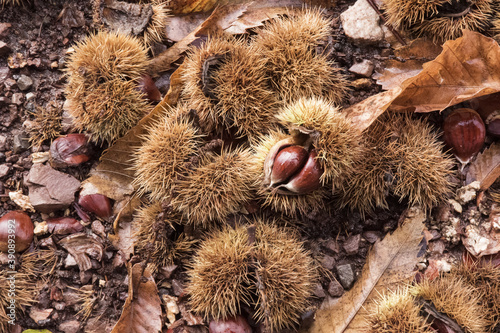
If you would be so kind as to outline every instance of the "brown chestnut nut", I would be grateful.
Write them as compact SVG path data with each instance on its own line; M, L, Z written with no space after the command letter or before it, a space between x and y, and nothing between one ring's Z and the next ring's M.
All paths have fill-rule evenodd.
M34 232L34 227L30 217L25 213L21 211L11 211L0 217L0 251L8 253L19 252L26 250L29 247L33 240Z
M320 165L316 158L318 153L313 149L309 154L306 164L302 168L299 173L298 173L290 179L284 187L295 193L303 194L311 192L319 188L321 184L320 182L320 178L323 172L323 170Z
M252 333L252 330L246 319L239 315L228 318L224 320L212 320L209 325L209 333Z
M285 148L279 151L274 161L271 176L271 186L275 185L274 184L283 182L289 179L299 171L303 167L306 162L308 158L308 151L301 146L295 145Z
M445 142L452 150L452 151L459 161L464 165L470 162L474 155L483 147L486 133L485 126L479 114L475 110L464 108L453 110L446 118L443 125L444 137Z
M71 166L75 166L90 160L90 149L87 136L83 134L68 134L68 135L60 137L52 142L50 149L50 162L53 167L60 168Z
M79 196L78 205L84 210L88 212L93 213L97 216L103 218L109 218L112 213L111 203L109 198L101 194L93 194L89 195Z

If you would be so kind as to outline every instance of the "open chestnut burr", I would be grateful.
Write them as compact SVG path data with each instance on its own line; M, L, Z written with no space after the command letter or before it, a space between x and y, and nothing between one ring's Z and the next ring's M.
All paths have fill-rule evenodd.
M264 174L265 172L264 184L278 193L285 194L294 194L299 195L309 193L317 189L321 186L320 178L323 173L323 169L317 159L317 152L308 140L301 144L297 138L289 138L280 141L273 146L266 158L264 165Z

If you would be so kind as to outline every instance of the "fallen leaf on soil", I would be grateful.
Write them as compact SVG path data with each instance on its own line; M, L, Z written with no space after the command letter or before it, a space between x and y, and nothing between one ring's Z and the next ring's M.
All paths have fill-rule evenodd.
M168 7L171 11L171 13L175 15L182 14L186 14L198 12L207 12L212 10L218 5L224 5L230 2L229 0L170 0L168 3Z
M141 33L145 30L149 23L153 14L153 11L151 3L141 4L122 2L124 1L106 0L103 8L102 9L102 21L112 30L120 32L124 34L133 35L137 35Z
M120 223L119 227L115 228L115 234L109 234L108 237L111 242L115 248L122 251L125 256L127 260L133 255L134 249L135 239L132 234L132 225L130 221L126 223Z
M416 112L422 112L441 111L448 107L468 100L477 97L500 91L500 47L496 41L479 33L465 30L462 37L455 40L447 41L443 46L443 51L435 60L425 63L422 70L419 74L404 81L400 86L373 96L348 108L346 112L350 117L358 130L362 131L369 127L374 120L388 109L392 111L403 111L412 110Z
M79 221L73 218L67 217L61 217L57 218L49 218L46 220L48 231L53 234L63 235L70 234L83 231L84 227Z
M241 34L246 33L247 29L263 26L263 22L276 17L281 14L291 11L293 7L299 7L304 3L300 0L288 0L279 2L273 1L258 0L250 3L245 12L227 27L223 28L225 33L234 34ZM188 15L176 16L169 19L169 23L166 28L166 37L173 41L179 41L186 37L189 33L193 31L200 25L210 16L211 12L196 12ZM239 5L232 2L227 8L237 8Z
M462 37L445 43L443 47L443 52L433 61L424 64L422 72L415 77L407 80L402 84L403 92L392 102L391 109L396 110L402 110L414 108L415 112L427 112L444 109L448 107L470 99L500 91L500 47L496 41L479 33L465 30Z
M129 265L129 294L127 298L120 318L113 329L112 333L155 333L161 331L162 323L161 316L162 312L161 307L161 303L156 284L152 276L150 271L146 268L141 278L142 267L142 263L138 263L131 267Z
M69 252L73 256L79 267L81 280L83 280L86 271L92 268L91 258L96 260L101 261L104 249L102 242L97 236L92 235L88 235L84 233L77 233L64 238L59 241L59 244Z
M383 63L383 67L381 72L376 72L372 77L377 80L377 84L382 85L383 90L388 90L400 86L407 79L416 75L422 71L423 64L436 58L442 51L442 47L433 43L431 40L425 39L416 39L409 44L394 50L394 55L397 59L389 59Z
M397 87L385 92L380 93L372 96L356 104L351 106L344 111L355 127L361 132L370 126L379 116L385 112L395 98L401 93L401 89Z
M208 18L194 30L181 40L150 61L149 72L154 77L159 73L173 68L174 62L178 60L186 51L193 42L199 38L214 34L219 33L230 27L232 23L245 13L249 5L250 4L239 4L237 5L228 5L216 8Z
M368 253L366 262L360 277L353 287L335 302L331 299L323 304L321 309L317 311L315 322L308 332L315 333L362 332L366 330L365 309L379 294L388 288L393 288L402 283L407 283L414 274L414 269L421 255L421 242L423 238L424 222L426 218L425 213L417 208L410 208L404 221L392 234L386 235L384 239L375 243Z
M470 184L474 181L480 181L480 190L484 191L490 187L500 175L500 143L493 143L491 146L478 155L474 162L471 165L468 171L466 178L466 184Z

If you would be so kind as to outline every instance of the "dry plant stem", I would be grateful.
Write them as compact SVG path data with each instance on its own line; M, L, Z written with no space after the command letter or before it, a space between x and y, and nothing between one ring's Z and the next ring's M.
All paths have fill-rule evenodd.
M465 333L465 331L453 320L444 314L438 311L432 303L425 300L425 299L419 297L415 299L417 304L422 306L421 309L424 317L433 317L438 319L445 323L449 327L456 333Z
M401 44L406 46L407 44L406 42L399 33L392 25L387 23L384 16L381 12L378 7L375 3L374 0L367 0L370 5L376 12L379 16L381 20L383 23Z

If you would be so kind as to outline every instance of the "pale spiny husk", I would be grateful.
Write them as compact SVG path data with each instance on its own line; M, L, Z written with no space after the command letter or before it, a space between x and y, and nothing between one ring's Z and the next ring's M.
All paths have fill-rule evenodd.
M415 303L415 297L409 293L408 286L399 288L395 291L389 291L379 297L368 309L366 325L366 331L370 333L430 333L434 332L426 321L426 318L420 315L421 307Z
M134 155L134 166L136 177L132 183L138 188L138 193L141 195L148 193L152 201L161 201L171 196L172 192L175 188L175 183L178 178L188 172L186 165L191 157L196 154L201 143L201 137L186 114L189 111L188 106L182 104L173 109L167 109L147 128L147 133L143 138L143 142Z
M158 230L158 234L155 241L154 225L159 215L163 210L161 202L156 202L142 207L137 211L132 222L133 233L135 240L136 252L145 254L149 244L153 244L152 254L150 258L149 267L152 272L156 272L159 268L174 264L174 260L180 259L185 255L190 253L196 241L188 239L183 233L174 240L170 240L168 231L173 229L175 224L181 224L181 215L169 209L163 217L162 224Z
M111 32L100 32L89 37L74 46L75 50L69 57L66 70L68 79L65 91L70 113L75 119L75 127L81 131L88 131L92 141L102 140L112 142L123 135L151 109L143 95L137 88L137 82L146 71L148 59L146 50L138 39L130 36Z
M199 48L193 49L184 62L183 77L185 81L183 92L183 97L188 100L191 107L196 110L200 120L200 124L205 133L215 131L220 134L224 131L233 130L240 136L246 136L251 140L260 132L265 132L276 124L273 114L276 104L276 100L266 78L264 59L259 58L254 49L248 46L244 40L225 35L216 35L211 37ZM209 77L213 81L214 85L209 92L213 96L207 95L208 91L204 91L203 87L204 83L203 79ZM206 67L206 63L214 59L218 62L218 66Z
M241 147L233 149L226 147L218 154L212 152L204 153L200 156L199 166L190 171L188 175L176 183L176 192L172 199L172 207L183 215L184 223L207 226L216 221L224 222L229 215L239 212L242 206L252 198L253 184L256 177L250 166L253 157L250 150Z
M415 119L408 115L394 115L388 118L395 140L389 143L392 147L387 148L393 155L393 172L395 179L391 187L391 191L402 200L406 198L410 206L419 205L425 209L429 209L445 200L451 193L451 184L449 177L454 173L453 169L455 162L449 155L443 152L444 144L438 139L438 135L428 123L422 120Z
M485 333L488 323L484 309L481 303L483 302L483 295L477 289L465 282L463 278L450 275L443 275L433 281L425 280L411 288L411 293L416 297L420 297L432 303L438 311L446 315L453 320L469 333Z
M286 15L267 22L259 31L254 41L260 57L267 60L266 67L273 87L284 102L290 102L300 97L322 96L335 103L341 102L348 90L347 81L336 66L334 62L330 60L326 50L332 33L332 21L324 16L319 9L306 9L306 10L290 12Z
M458 38L462 35L462 29L483 32L490 28L492 19L497 16L498 3L493 0L474 0L470 1L470 11L459 17L453 17L440 15L441 6L448 5L451 1L443 0L429 0L425 1L413 0L385 0L383 6L389 23L403 31L407 31L416 36L423 36L428 37L437 42L443 42L447 40Z
M296 234L258 218L256 222L255 266L254 279L258 296L255 317L260 321L267 322L272 332L277 332L284 328L291 328L299 322L300 316L307 308L318 278L317 271L310 253L304 249L303 245Z

